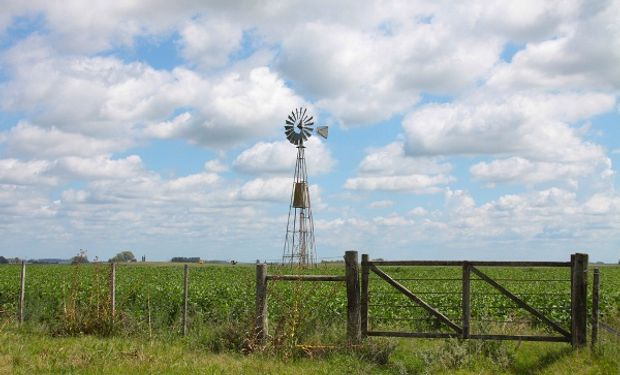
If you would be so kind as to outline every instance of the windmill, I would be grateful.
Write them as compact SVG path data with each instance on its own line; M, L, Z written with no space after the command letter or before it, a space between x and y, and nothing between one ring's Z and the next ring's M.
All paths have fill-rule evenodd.
M297 155L289 211L282 261L285 264L305 266L314 264L316 260L314 229L310 196L309 194L304 142L315 132L326 140L328 135L328 126L322 126L314 128L314 118L308 114L306 108L298 108L292 111L285 122L285 134L290 143L297 146Z

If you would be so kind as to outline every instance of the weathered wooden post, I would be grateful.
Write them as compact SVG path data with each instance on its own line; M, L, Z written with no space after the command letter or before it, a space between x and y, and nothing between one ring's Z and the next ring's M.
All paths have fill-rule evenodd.
M600 314L599 304L600 282L600 271L599 267L594 269L593 278L592 303L592 318L591 341L591 347L593 350L595 346L598 339L599 322Z
M571 315L571 343L574 348L582 347L586 344L587 338L587 278L588 254L576 253L571 256Z
M359 344L361 341L361 315L360 292L358 268L358 255L357 251L345 251L345 273L347 292L347 300L348 304L347 313L347 335L348 343L351 345Z
M189 286L189 268L188 264L184 264L184 279L183 312L183 336L187 336L188 328L187 326L188 322L188 308Z
M470 279L471 271L471 264L466 261L463 263L462 278L462 338L465 339L469 338L470 330L471 304L470 291L471 277Z
M257 344L261 346L265 344L267 337L268 328L267 301L267 265L258 263L256 265L256 312L255 331Z
M368 267L369 258L368 254L362 254L362 262L361 264L362 268L361 291L361 335L362 339L366 338L368 330L368 309L369 297L368 293L369 273L369 265Z
M23 324L24 320L25 303L26 269L26 261L22 261L21 265L20 284L19 308L19 325Z
M116 263L112 262L110 266L111 266L110 271L110 300L111 314L112 322L114 322L115 315L116 297Z

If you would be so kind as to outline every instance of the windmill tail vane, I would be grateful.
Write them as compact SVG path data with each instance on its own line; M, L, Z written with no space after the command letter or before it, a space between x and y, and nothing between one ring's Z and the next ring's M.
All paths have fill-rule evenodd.
M285 122L285 135L289 142L297 147L297 156L294 173L285 240L282 259L283 264L306 266L316 264L316 255L314 229L305 154L304 142L308 140L314 132L324 139L328 137L328 126L314 127L314 117L308 114L306 108L297 108L290 113Z

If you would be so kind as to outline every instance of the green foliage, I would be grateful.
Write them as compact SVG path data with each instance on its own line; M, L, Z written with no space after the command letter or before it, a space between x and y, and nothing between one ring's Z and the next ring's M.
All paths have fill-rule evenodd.
M4 256L0 256L0 264L8 264L9 262Z
M131 251L123 251L121 252L120 252L110 259L109 258L109 262L136 262L136 259L134 255Z

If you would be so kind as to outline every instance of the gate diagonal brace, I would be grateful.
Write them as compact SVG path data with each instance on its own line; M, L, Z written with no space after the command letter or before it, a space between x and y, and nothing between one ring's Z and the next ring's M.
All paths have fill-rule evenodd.
M571 338L571 334L555 322L551 320L539 311L533 307L529 305L524 301L512 293L492 279L485 274L481 271L474 267L471 267L471 271L492 286L511 300L519 306L532 314L553 328L553 329L567 338Z
M459 334L462 334L462 329L448 318L418 297L410 291L404 286L393 279L388 275L373 265L371 263L369 266L372 271L388 283L405 295L414 302L421 306L428 312L447 325Z

